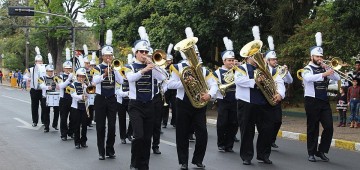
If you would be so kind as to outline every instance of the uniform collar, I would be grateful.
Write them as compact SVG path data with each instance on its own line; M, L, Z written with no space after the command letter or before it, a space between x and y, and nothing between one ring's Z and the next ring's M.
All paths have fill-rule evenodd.
M220 68L227 71L228 70L230 69L227 69L224 65Z
M321 67L315 64L311 61L309 63L310 66L318 68L319 67Z
M108 64L103 61L101 64L107 66L108 66Z

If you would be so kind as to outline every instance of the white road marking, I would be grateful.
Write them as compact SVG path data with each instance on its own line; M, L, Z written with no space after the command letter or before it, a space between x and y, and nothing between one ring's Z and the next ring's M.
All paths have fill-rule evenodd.
M13 118L23 124L23 126L17 126L17 127L29 129L34 130L39 130L41 127L41 125L36 127L31 127L33 126L29 123L19 118Z
M160 139L160 142L171 146L176 147L176 143L174 143L164 140ZM192 149L190 146L189 149Z
M31 102L23 100L16 98L4 95L2 95L3 97L10 98L11 99L20 101L26 103L31 104Z

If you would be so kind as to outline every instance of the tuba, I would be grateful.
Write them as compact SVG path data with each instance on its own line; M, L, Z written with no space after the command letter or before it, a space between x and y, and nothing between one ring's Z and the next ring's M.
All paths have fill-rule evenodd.
M263 94L270 105L274 106L277 104L274 100L274 95L278 94L277 93L276 88L277 88L274 80L271 74L268 69L266 64L261 53L260 52L263 44L262 41L258 40L254 40L246 44L240 51L240 55L245 58L248 57L253 60L256 64L257 68L254 72L254 77L256 85L257 85ZM263 81L259 81L260 77L262 77Z
M194 46L198 40L199 39L195 37L191 37L183 40L176 44L174 48L176 51L180 51L184 53L190 65L186 67L181 71L179 76L182 83L184 87L186 94L188 97L193 107L198 108L202 108L206 106L208 102L206 101L201 101L201 94L207 92L208 88L205 79L203 75L201 64L199 62L195 51ZM192 80L190 81L186 81L190 79Z

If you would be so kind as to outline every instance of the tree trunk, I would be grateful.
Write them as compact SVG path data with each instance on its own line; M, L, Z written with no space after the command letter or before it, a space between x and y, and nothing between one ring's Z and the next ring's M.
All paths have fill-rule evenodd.
M58 72L62 71L62 62L63 64L62 55L63 57L62 53L64 50L65 45L66 43L66 39L62 38L60 38L58 42L57 49L57 57L56 72L60 73Z

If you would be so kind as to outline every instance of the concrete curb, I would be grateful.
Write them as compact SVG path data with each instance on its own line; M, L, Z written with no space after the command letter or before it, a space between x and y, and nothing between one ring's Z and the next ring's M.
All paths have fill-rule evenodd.
M356 142L343 140L339 139L332 139L331 146L337 148L353 151L360 151L360 143ZM286 131L281 131L280 129L277 136L280 137L289 139L302 141L305 142L307 141L307 135L305 134L292 132ZM207 123L209 124L216 125L217 120L215 119L207 119ZM318 140L320 143L320 138L321 140L320 136ZM257 134L257 129L256 132Z

